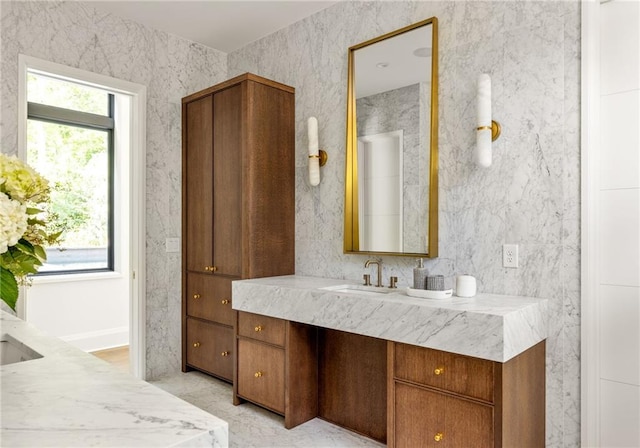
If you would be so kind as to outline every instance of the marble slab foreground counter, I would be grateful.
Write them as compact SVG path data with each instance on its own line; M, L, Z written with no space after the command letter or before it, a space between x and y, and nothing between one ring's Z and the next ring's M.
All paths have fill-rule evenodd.
M473 298L463 298L455 297L443 300L432 300L410 297L401 289L387 294L361 295L355 292L340 292L322 289L354 283L346 280L297 276L293 275L237 281L232 282L232 303L234 309L347 332L451 352L504 363L547 337L547 300L525 297L481 294Z
M25 344L44 357L0 366L1 394L1 422L0 445L6 447L86 447L94 446L127 447L228 447L228 426L226 422L158 388L132 376L115 370L113 366L58 339L46 336L29 324L4 312L0 312L0 333Z

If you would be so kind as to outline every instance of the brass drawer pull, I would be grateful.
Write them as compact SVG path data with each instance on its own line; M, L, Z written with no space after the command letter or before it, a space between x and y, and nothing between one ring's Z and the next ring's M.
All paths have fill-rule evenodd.
M200 342L195 342L194 344L193 342L193 347L196 348L200 347Z
M202 296L200 294L196 293L197 294L193 294L193 299L198 299Z
M221 302L222 305L226 305L230 303L230 300L228 299L222 299Z
M230 352L226 351L223 351L220 355L224 357L229 356Z
M255 327L254 330L256 332L261 332L263 329L264 328L260 325L259 325Z
M434 370L434 374L436 375L440 375L444 373L444 367L439 367L441 368L437 368Z
M216 272L218 268L215 266L205 266L205 271L210 272Z
M255 378L259 378L263 376L263 372L259 371L255 373L254 376Z
M443 433L439 432L434 435L434 440L437 442L439 442L443 440Z

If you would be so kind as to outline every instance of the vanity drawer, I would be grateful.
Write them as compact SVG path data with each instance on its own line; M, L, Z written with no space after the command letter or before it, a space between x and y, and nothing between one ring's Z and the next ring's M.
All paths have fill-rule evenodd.
M395 448L432 447L494 447L495 434L494 429L494 406L472 401L421 387L396 382L395 388L393 440L389 440L389 445Z
M205 371L231 381L233 377L233 356L234 337L232 328L188 318L186 323L187 327L186 354L187 364L191 366Z
M284 377L285 363L284 349L245 339L238 339L238 368L237 387L238 395L246 399L271 409L284 415L285 407L285 381Z
M187 273L186 300L187 315L190 316L208 320L230 326L233 326L234 320L234 314L231 303L231 279L211 275Z
M243 312L239 312L238 321L238 335L284 347L285 341L285 327L286 321L279 319L251 313Z
M394 374L395 378L433 387L458 394L492 403L494 402L494 376L495 362L406 344L395 343Z

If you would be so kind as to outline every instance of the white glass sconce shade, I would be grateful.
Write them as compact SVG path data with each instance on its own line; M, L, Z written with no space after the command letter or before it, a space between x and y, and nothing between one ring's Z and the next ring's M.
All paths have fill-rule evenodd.
M318 123L316 117L310 117L308 120L308 133L309 145L308 149L309 153L309 163L308 167L309 171L309 182L311 186L317 186L320 182L320 161L319 154L318 131Z
M324 166L328 158L327 154L324 150L319 149L318 130L318 123L316 117L311 117L308 119L309 159L309 163L308 167L309 171L309 182L311 186L317 186L320 182L320 167Z
M478 76L477 97L477 124L476 137L475 160L477 164L483 167L489 167L492 162L491 146L492 140L491 96L491 80L488 74L482 74Z

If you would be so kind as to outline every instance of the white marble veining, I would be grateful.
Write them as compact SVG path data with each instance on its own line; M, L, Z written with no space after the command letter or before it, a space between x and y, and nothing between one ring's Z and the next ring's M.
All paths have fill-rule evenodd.
M158 388L119 371L109 364L58 339L44 335L29 324L4 312L0 312L1 333L10 335L40 354L42 358L0 366L1 394L1 446L22 447L46 446L51 447L94 446L117 447L159 447L163 446L228 447L228 426L226 422Z
M240 448L293 448L297 447L312 448L341 448L372 447L381 448L385 445L328 422L319 418L315 418L291 429L285 429L284 417L248 402L238 406L233 406L233 392L230 384L196 371L186 373L180 373L154 380L153 384L186 401L224 419L229 425L229 446Z
M580 327L579 305L580 225L580 1L444 1L342 2L229 54L229 76L249 71L296 87L296 274L359 280L366 256L343 255L342 248L347 55L348 47L434 15L439 19L439 258L425 261L431 273L445 275L448 288L457 274L475 275L480 292L545 298L549 300L549 337L547 341L547 446L552 447L580 446L580 371L579 367ZM494 118L502 123L502 136L493 144L493 166L483 170L473 164L475 97L475 80L479 72L492 76ZM311 189L305 181L305 141L302 123L311 114L320 120L320 142L329 155L329 163L322 169L323 183ZM413 259L384 256L384 279L396 274L402 284L409 284ZM520 244L520 269L503 269L501 247L504 242Z
M1 104L0 139L2 151L13 152L17 141L17 53L21 53L138 82L150 82L149 102L147 185L149 204L147 211L148 375L155 378L179 369L180 350L179 255L164 253L164 237L177 235L180 228L180 97L229 77L249 71L296 87L296 273L357 280L362 276L365 256L344 255L342 247L347 47L431 16L439 17L440 77L439 258L425 262L432 273L445 275L450 288L454 275L466 273L478 277L480 292L541 297L549 300L549 337L547 341L547 446L579 446L580 436L580 12L580 1L445 1L341 2L228 55L209 49L162 32L142 32L139 24L109 17L80 2L34 2L0 1L0 79ZM472 165L474 81L480 71L492 74L495 118L503 123L502 137L494 143L494 165L486 171ZM306 119L312 115L319 118L321 144L331 157L322 171L322 183L313 189L306 183ZM397 275L403 284L409 283L413 259L385 257L384 276ZM520 243L521 269L509 270L501 267L501 243Z
M93 8L90 2L36 1L0 1L0 89L2 100L0 104L0 140L2 153L16 153L18 137L18 55L22 54L145 85L147 89L146 121L146 286L147 290L146 361L148 379L179 371L181 358L181 327L180 254L165 252L165 238L180 236L181 229L181 98L227 79L227 54Z
M345 284L345 280L298 276L293 275L237 281L232 282L233 309L250 312L347 332L400 342L501 362L505 362L541 341L547 338L547 300L542 299L484 294L471 298L455 297L443 300L428 300L411 297L400 290L375 295L336 291L330 287Z

